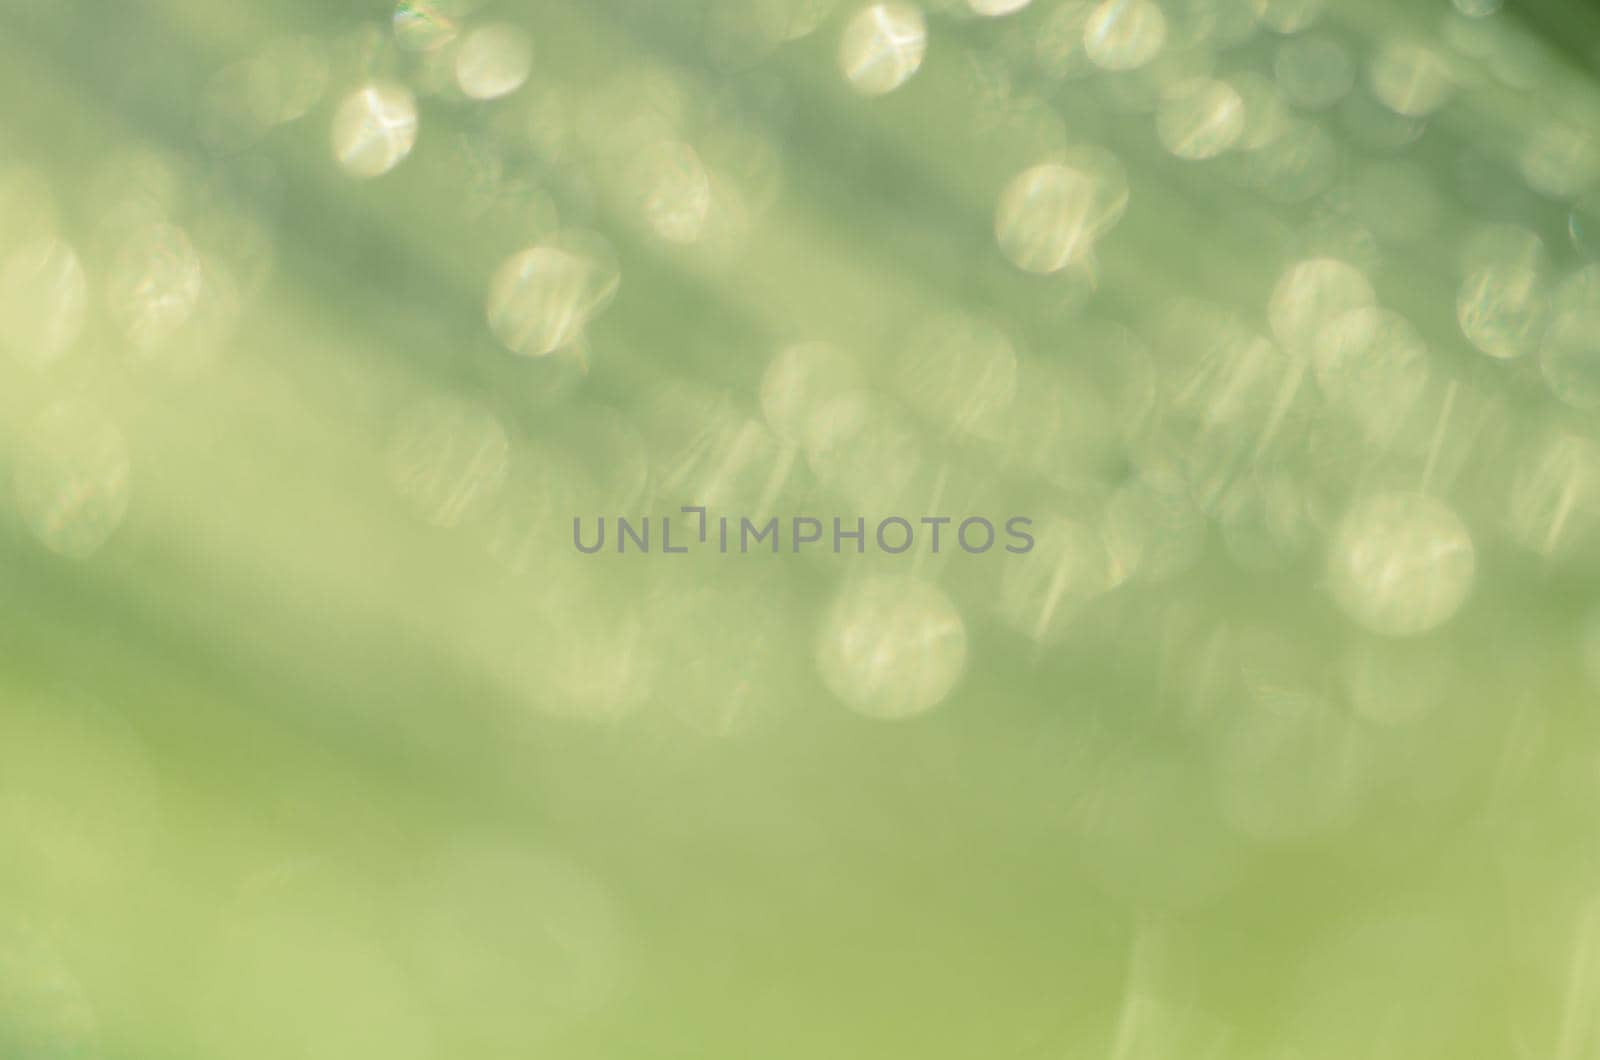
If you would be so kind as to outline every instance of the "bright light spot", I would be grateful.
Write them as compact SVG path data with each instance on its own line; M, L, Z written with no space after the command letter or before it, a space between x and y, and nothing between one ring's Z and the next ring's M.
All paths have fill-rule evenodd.
M415 145L418 129L418 117L412 93L400 85L380 82L367 85L346 97L335 114L332 130L333 149L338 162L351 176L362 179L374 178L387 173L407 157Z
M1368 307L1376 301L1374 293L1363 272L1348 264L1329 257L1300 262L1286 273L1275 288L1269 307L1269 320L1273 333L1286 350L1297 355L1311 353L1322 335L1333 322L1352 310Z
M1531 188L1543 195L1558 200L1573 199L1593 186L1600 177L1600 149L1591 133L1562 124L1552 124L1537 129L1530 138L1519 159L1521 172Z
M415 51L431 51L453 40L459 28L455 9L461 5L443 0L401 0L393 17L393 28L397 42L405 49Z
M1075 152L1066 162L1043 163L1020 173L1005 189L999 201L995 221L996 238L1004 255L1025 272L1051 274L1088 258L1096 240L1119 221L1129 201L1125 171L1115 156L1096 147Z
M476 29L466 37L456 53L455 72L458 85L468 97L479 100L497 99L512 93L526 81L532 67L532 47L526 34L516 27L504 24L493 24Z
M1439 53L1425 46L1404 40L1392 39L1383 44L1373 60L1370 70L1370 82L1374 95L1389 109L1403 116L1417 118L1427 117L1443 106L1454 90L1454 83L1448 63Z
M148 351L170 340L188 323L199 301L204 284L202 263L187 234L180 228L166 224L154 224L137 231L123 244L108 280L108 308L121 329L137 348Z
M1328 573L1331 591L1339 607L1359 625L1384 636L1411 636L1435 629L1453 617L1466 599L1475 577L1475 550L1470 535L1455 513L1441 502L1423 494L1393 493L1372 496L1355 504L1335 529L1329 554Z
M487 303L488 324L499 341L514 353L539 357L565 347L579 338L587 324L608 304L620 285L620 270L608 243L596 234L568 230L542 245L522 251L508 259L492 278Z
M689 145L675 141L665 141L647 148L636 162L638 187L642 196L641 208L647 222L659 237L672 243L691 244L700 240L705 230L713 201L713 191L710 177L698 154Z
M98 410L81 402L67 402L55 406L40 415L29 428L15 472L14 488L18 506L35 538L53 551L70 558L85 559L101 548L120 525L128 507L131 460L122 432Z
M1244 103L1237 91L1225 82L1201 78L1178 83L1165 93L1156 115L1157 133L1162 145L1176 157L1191 160L1210 159L1234 146L1243 133L1245 125Z
M1278 84L1259 73L1245 72L1230 76L1229 81L1241 101L1244 125L1238 147L1243 150L1253 150L1266 146L1284 134L1290 126L1288 107Z
M945 593L932 583L912 576L888 575L867 578L844 588L823 620L817 647L817 663L824 682L841 701L868 717L883 720L905 719L927 712L945 699L961 676L966 666L967 636L962 617Z
M1022 10L1030 4L1033 0L967 0L969 7L977 14L987 16L1002 16Z
M241 300L239 287L227 265L219 259L202 259L200 289L192 311L179 329L163 341L136 346L136 352L148 361L158 364L165 370L178 375L193 375L214 363L223 352L237 322Z
M43 239L24 246L0 264L0 343L19 361L39 366L54 361L75 342L82 330L87 308L87 281L75 251L61 240Z
M1524 355L1537 343L1544 325L1546 306L1541 275L1534 267L1523 263L1485 264L1466 278L1457 296L1457 320L1465 337L1482 352L1497 359L1510 359Z
M1151 0L1103 0L1088 17L1084 29L1084 49L1090 61L1105 70L1116 71L1132 70L1147 64L1159 54L1166 41L1167 23L1161 8Z
M920 9L906 3L886 3L865 8L852 18L844 33L839 53L839 64L846 78L858 93L869 96L882 95L897 89L916 73L923 61L927 44L926 24Z

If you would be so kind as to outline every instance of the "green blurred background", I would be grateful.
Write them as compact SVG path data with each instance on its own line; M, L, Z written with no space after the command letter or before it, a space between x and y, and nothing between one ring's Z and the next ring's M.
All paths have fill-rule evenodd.
M1600 231L1600 11L1580 0L931 0L496 0L389 4L359 0L0 0L0 1058L1108 1058L1112 1060L1600 1059ZM687 504L733 517L1031 516L1033 553L912 552L579 555L571 520L672 514Z

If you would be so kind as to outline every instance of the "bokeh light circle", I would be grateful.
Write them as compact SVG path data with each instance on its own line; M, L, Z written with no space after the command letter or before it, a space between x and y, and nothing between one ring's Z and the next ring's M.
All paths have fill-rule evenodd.
M878 575L850 584L842 591L824 618L817 644L817 664L824 682L841 701L860 713L877 720L900 720L923 714L945 700L965 670L967 654L966 624L948 596L933 583L909 575Z
M1472 587L1476 572L1476 553L1472 538L1455 512L1437 499L1416 493L1385 493L1359 500L1346 514L1335 530L1328 555L1328 582L1335 601L1352 620L1368 630L1386 636L1408 636L1426 633L1448 622L1462 606Z
M418 133L418 117L415 101L410 91L401 85L388 82L373 82L344 97L335 114L332 129L332 141L335 158L347 174L358 179L372 179L387 173L407 157L415 145Z
M580 231L565 231L545 243L517 253L504 262L491 280L487 304L487 318L493 334L509 351L530 356L542 356L571 345L581 336L589 321L607 305L620 285L620 270L608 243L596 234Z
M839 50L839 65L846 79L854 90L865 96L885 95L904 85L921 67L927 45L927 28L922 11L910 4L897 2L873 5L858 12L846 27Z

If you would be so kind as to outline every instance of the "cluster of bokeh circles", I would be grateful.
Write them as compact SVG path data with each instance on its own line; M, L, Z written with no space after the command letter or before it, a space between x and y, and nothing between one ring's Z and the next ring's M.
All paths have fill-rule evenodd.
M787 50L822 37L836 77L897 145L911 120L891 108L926 82L972 129L904 141L935 172L963 137L987 138L992 244L958 248L956 274L991 276L994 254L1019 274L994 302L941 298L909 273L868 328L801 319L770 304L784 279L751 277L754 241L807 206L784 194L780 137L760 119L812 104L782 99L768 112L716 99L704 74L659 63L604 69L578 92L542 67L533 32L474 0L401 2L386 25L276 39L213 75L198 106L206 146L222 154L259 147L282 126L321 121L333 162L346 178L376 189L427 140L432 109L457 153L438 179L468 179L467 214L497 231L498 259L462 248L482 287L481 327L505 353L549 361L537 388L573 399L571 432L580 432L593 329L623 287L619 242L737 292L784 341L723 356L771 358L759 380L729 390L674 370L618 407L594 408L596 447L620 446L624 458L577 470L522 442L486 400L430 392L400 416L387 460L391 479L431 523L495 522L497 548L526 558L527 536L573 504L746 506L764 516L799 501L911 517L971 504L1025 505L1045 530L1037 554L971 577L923 555L890 572L842 564L843 592L815 635L817 668L839 698L874 715L914 714L947 698L966 666L965 624L981 609L1027 639L1044 643L1124 585L1172 581L1213 559L1282 574L1284 589L1326 597L1357 627L1388 638L1425 634L1447 624L1471 597L1487 539L1505 538L1544 555L1576 549L1598 500L1592 415L1600 406L1600 265L1594 265L1599 102L1584 76L1537 62L1533 40L1493 4L1467 0L1390 20L1312 0L1023 0L847 5L817 0L696 5L713 71L779 71L756 86L778 94ZM83 192L93 248L82 253L55 230L48 182L23 165L8 175L0 337L17 359L42 372L101 335L145 360L196 373L225 351L241 303L263 284L272 233L177 160L151 155L118 161L134 179ZM15 472L15 500L38 539L65 556L90 557L117 529L135 476L121 431L95 404L74 395L37 413ZM1455 131L1510 99L1526 104L1519 129L1486 144ZM1511 451L1474 454L1492 429L1507 431ZM1456 491L1500 518L1464 518ZM1485 502L1489 471L1504 479L1498 504Z

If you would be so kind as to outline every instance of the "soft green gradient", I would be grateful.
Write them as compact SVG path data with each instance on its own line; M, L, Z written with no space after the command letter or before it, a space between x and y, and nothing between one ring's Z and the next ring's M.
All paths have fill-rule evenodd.
M1527 266L1581 361L1591 293L1568 279L1600 257L1600 13L1580 0L1546 0L1471 20L1444 1L1333 0L1305 33L1348 59L1348 86L1328 105L1285 103L1290 132L1201 161L1174 159L1154 111L1187 77L1310 76L1247 0L1171 0L1164 53L1148 68L1061 78L1045 51L1058 0L986 20L958 0L927 4L928 54L903 87L871 99L850 91L837 61L851 0L499 0L461 18L520 26L534 48L529 82L498 101L467 100L450 80L452 54L397 48L390 5L354 0L0 0L0 506L0 1059L1101 1058L1108 1060L1585 1060L1600 1057L1600 731L1600 458L1587 378L1542 371L1546 318L1487 357L1461 328L1474 268ZM670 513L699 502L731 515L1032 515L1041 529L1036 554L577 556L571 518ZM1461 519L1476 552L1470 594L1433 629L1393 639L1362 630L1328 563L1347 509L1385 491L1425 492ZM1427 381L1341 386L1273 323L1274 296L1297 261L1346 260L1426 347ZM895 722L872 715L938 666L901 643L852 711L823 650L862 579L908 575L944 594L962 621L965 673L927 712ZM600 233L614 250L621 286L575 344L541 358L508 353L486 321L486 297L502 261L573 227ZM1017 269L995 236L996 207L1019 172L1090 147L1115 155L1126 175L1127 211L1066 269L1044 277ZM31 521L41 458L109 423L127 443L126 515L102 544L83 520L115 486L68 497L66 529ZM417 146L386 176L356 181L335 163L330 131L341 100L376 77L416 93ZM775 355L811 341L832 344L872 402L805 416L837 446L786 436L762 394ZM5 264L52 235L75 248L87 285L81 333L48 359L38 330L71 312L20 289ZM1410 121L1373 98L1373 64L1398 40L1430 48L1448 69L1448 100ZM326 59L326 85L303 116L269 128L238 102L241 83L275 101L314 84L317 62L263 88L240 66L287 39ZM714 180L703 228L649 198L659 141L688 144ZM198 306L141 349L185 275L203 263ZM41 444L38 418L66 400L79 418ZM137 241L159 222L183 230L194 248ZM1013 386L983 373L1015 356ZM1428 567L1398 606L1433 590ZM1313 305L1307 342L1331 330Z

